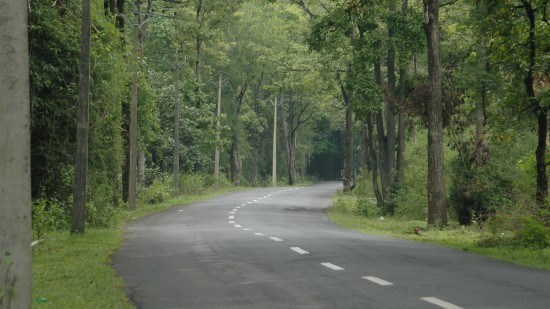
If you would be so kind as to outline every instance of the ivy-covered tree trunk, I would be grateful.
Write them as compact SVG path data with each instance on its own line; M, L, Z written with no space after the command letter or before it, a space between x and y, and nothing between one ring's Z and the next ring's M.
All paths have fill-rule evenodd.
M345 122L344 145L343 175L343 192L351 192L352 170L353 125L353 112L351 104L353 95L346 87L343 80L341 79L340 75L337 75L337 78L342 96L344 101L345 111ZM351 70L351 68L348 64L348 74Z
M428 179L427 183L428 197L428 225L438 227L447 225L447 210L444 171L444 165L442 117L442 91L441 70L440 47L439 20L439 0L424 0L426 19L425 29L427 38L428 60L429 84L428 115Z
M231 144L230 160L231 170L231 179L234 184L238 186L241 184L242 172L242 164L240 150L240 146L238 142L237 140L236 142L236 138L235 136Z
M397 149L396 170L396 180L398 184L403 184L405 177L405 158L406 136L406 116L404 111L400 110L398 114L398 145ZM400 96L399 98L400 102L404 103L406 99L406 86L407 72L405 68L400 68Z
M231 138L230 156L231 178L232 182L236 185L240 185L243 174L240 143L241 139L240 133L242 124L241 123L241 109L244 96L248 88L248 82L245 82L240 89L235 87L234 110L234 116L233 128Z
M387 169L386 174L388 174L388 184L391 188L395 176L394 172L396 164L396 128L395 103L396 84L395 63L395 58L396 54L393 42L395 34L395 30L391 24L388 28L388 36L389 42L387 57L387 74L388 90L386 101L386 111L387 133L387 146L386 155ZM391 14L396 12L396 0L389 0L389 10Z
M296 139L295 112L295 102L293 97L292 90L290 90L288 107L286 113L284 106L281 109L281 117L284 135L287 164L288 180L288 185L294 185L296 177ZM288 111L288 117L285 115Z
M402 185L404 181L405 177L405 158L406 136L406 117L404 109L403 111L403 106L406 100L407 95L406 91L407 71L406 64L401 64L399 71L399 100L401 107L398 114L398 134L397 141L398 145L397 147L396 170L396 182ZM402 14L406 15L408 11L408 0L403 0L402 5Z
M0 87L0 201L1 208L0 223L0 308L32 308L32 300L31 231L30 132L29 67L27 19L27 1L3 1L0 13L0 60L0 69L2 80Z
M368 146L367 131L367 125L364 123L362 123L360 133L360 150L359 165L361 169L366 169L367 167Z
M374 117L375 117L377 131L378 159L378 164L380 175L380 181L382 189L382 196L385 201L389 193L391 175L389 167L387 150L388 150L387 139L385 134L384 123L383 111L379 110ZM382 87L382 75L380 62L376 61L374 65L374 71L376 84L380 87Z
M375 194L378 209L382 209L384 205L384 200L381 192L378 185L378 173L379 169L378 160L375 147L375 143L373 131L374 131L373 119L374 117L371 112L367 116L367 128L366 132L367 134L367 138L371 160L372 180L373 190Z
M535 113L537 118L538 128L537 133L538 133L536 153L536 178L537 182L536 195L536 200L539 205L544 205L545 200L548 196L548 178L546 174L547 165L546 160L548 129L548 106L541 105L540 99L536 97L534 85L535 80L534 76L535 72L537 48L537 43L535 33L536 29L535 10L530 1L522 0L529 24L529 42L528 40L529 66L528 71L524 79L524 84L527 97L531 108Z
M351 106L351 101L346 105L345 126L345 131L344 154L344 173L343 188L343 192L351 192L352 180L352 166L353 136L353 112Z

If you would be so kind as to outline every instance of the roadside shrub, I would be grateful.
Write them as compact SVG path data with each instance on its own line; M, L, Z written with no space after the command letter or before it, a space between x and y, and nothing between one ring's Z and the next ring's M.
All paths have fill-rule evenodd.
M521 220L522 226L516 233L520 245L537 249L542 249L550 246L550 229L547 227L540 221L530 217L523 217Z
M359 197L356 201L355 206L355 213L361 216L368 217L370 217L378 215L380 211L379 210L375 204L371 203L368 199L363 197Z
M342 193L342 191L338 191L335 196L335 199L332 208L335 212L343 214L347 214L352 213L355 208L355 197L351 195Z
M511 179L509 170L514 165L500 164L493 164L490 160L480 164L473 158L465 160L459 156L453 160L451 167L453 174L453 181L450 190L450 203L456 213L458 221L461 225L469 225L473 222L480 224L498 211L506 206L512 201L513 195L513 183Z
M108 203L102 203L90 202L86 204L86 224L92 227L108 227L116 221L121 210L122 209L114 207Z
M153 204L163 202L169 198L173 190L171 181L173 181L169 175L164 175L157 179L153 180L150 186L147 187L140 190L138 197L139 201L144 204Z
M394 202L396 206L394 212L394 216L401 219L408 220L426 220L427 216L427 201L425 193L425 189L419 190L413 190L404 188L398 192L398 194L394 198Z
M40 198L32 202L32 227L33 233L36 238L42 237L46 232L56 230L62 230L68 228L70 220L70 215L60 203L54 199Z

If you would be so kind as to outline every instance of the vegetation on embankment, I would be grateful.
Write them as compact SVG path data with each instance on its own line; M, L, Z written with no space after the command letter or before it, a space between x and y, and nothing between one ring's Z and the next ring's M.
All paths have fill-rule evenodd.
M339 225L367 233L435 243L520 264L543 269L550 269L550 229L548 225L548 212L535 205L529 179L533 172L528 166L534 160L533 154L528 151L532 142L528 139L493 141L491 148L492 160L482 167L474 168L467 172L461 171L463 164L460 154L449 147L446 148L446 170L454 172L447 174L449 223L447 227L428 229L426 221L427 211L427 196L425 184L426 163L425 134L417 134L417 138L407 144L409 155L406 165L407 173L403 187L395 187L381 209L376 205L376 201L372 188L371 174L367 171L362 171L357 179L357 185L352 194L337 193L334 197L334 205L329 210L330 219ZM464 224L459 224L458 217L470 219Z
M339 193L334 198L335 205L329 209L329 216L331 220L340 226L357 230L363 233L388 236L410 240L429 242L512 262L523 265L544 269L550 269L550 247L542 248L530 245L522 241L518 234L511 231L494 233L490 227L468 226L463 226L453 223L442 229L426 229L426 220L411 220L373 215L369 216L364 216L357 213L357 206L358 196ZM537 238L536 227L523 228L523 231L533 234ZM420 234L416 235L415 230Z
M84 234L70 234L68 229L57 229L55 225L41 226L41 242L33 248L33 307L40 308L134 308L123 290L123 280L117 276L114 270L111 266L110 257L122 242L125 231L125 226L128 221L154 213L170 207L187 204L239 189L229 185L225 182L218 187L212 186L208 188L191 187L189 182L184 182L187 186L185 195L170 198L170 191L166 190L167 182L159 181L155 186L144 189L140 205L136 211L121 209L114 213L108 225L103 227L89 227ZM196 176L191 183L201 185ZM50 218L48 222L52 223L60 219ZM34 231L36 237L37 233L36 227ZM149 196L149 200L143 199Z

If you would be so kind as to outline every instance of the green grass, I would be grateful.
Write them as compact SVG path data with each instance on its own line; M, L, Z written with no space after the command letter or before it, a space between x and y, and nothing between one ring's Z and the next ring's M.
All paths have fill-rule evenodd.
M129 301L122 289L124 284L122 279L117 276L111 265L110 257L121 244L125 230L125 225L129 220L145 216L170 207L207 199L228 192L239 189L231 188L208 192L200 195L182 196L158 204L141 206L135 211L122 212L118 221L112 227L99 229L87 228L85 233L72 235L68 232L49 232L45 234L44 241L33 248L33 308L40 308L135 308Z
M362 233L389 236L409 240L429 242L507 261L522 265L543 269L550 269L550 248L538 249L524 247L505 241L511 237L507 235L497 237L497 243L493 246L480 246L488 240L495 236L477 227L467 227L452 225L442 230L434 229L426 230L426 221L412 220L405 220L388 217L383 218L374 215L367 217L359 215L355 195L336 194L334 207L329 208L328 214L331 220L340 226L356 230ZM422 228L421 235L416 235L413 230L417 227Z

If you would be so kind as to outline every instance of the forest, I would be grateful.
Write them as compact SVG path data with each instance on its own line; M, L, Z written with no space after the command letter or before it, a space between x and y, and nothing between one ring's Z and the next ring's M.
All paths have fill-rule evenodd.
M484 224L497 221L512 228L528 225L534 230L546 229L541 242L550 244L548 185L548 109L550 105L550 37L548 0L495 1L341 0L237 0L219 1L197 0L117 0L91 1L89 37L89 95L82 91L83 19L81 0L37 0L29 2L29 36L31 107L31 169L34 230L65 229L82 232L85 226L108 226L117 213L188 192L197 187L291 185L304 180L343 180L343 191L357 196L359 213L426 220L429 226ZM86 157L76 156L83 148L87 144Z
M191 201L183 199L219 190L236 190L249 187L294 186L325 180L342 181L342 190L335 195L328 216L335 222L343 218L363 228L396 226L397 236L430 242L437 233L451 236L438 243L446 245L457 239L463 242L455 247L541 268L550 268L550 200L548 196L550 77L550 0L222 0L35 0L31 1L0 1L0 213L0 306L31 307L30 302L47 302L46 295L60 301L83 301L92 306L109 293L118 294L106 307L129 302L108 260L122 241L125 223L142 215ZM80 298L81 292L88 292L92 300ZM64 288L51 283L68 282Z

